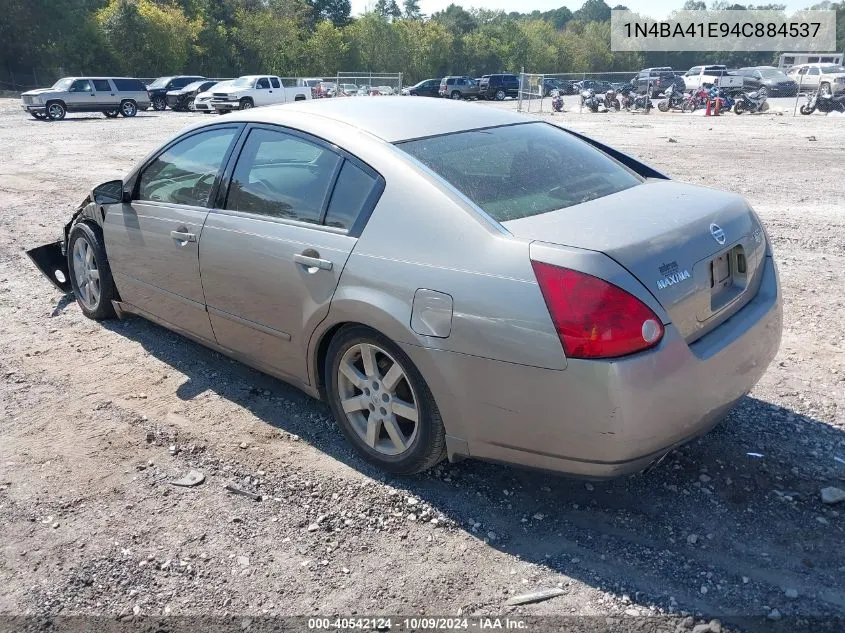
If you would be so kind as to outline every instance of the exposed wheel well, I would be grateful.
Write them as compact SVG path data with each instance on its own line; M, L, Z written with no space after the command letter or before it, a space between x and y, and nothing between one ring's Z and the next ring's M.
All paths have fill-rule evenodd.
M306 100L306 99L305 95L300 94L295 96L295 101L301 101Z
M355 322L346 322L337 324L333 326L323 334L318 344L314 361L316 364L316 386L322 396L325 386L325 363L328 349L331 342L335 335L345 326L350 326L363 325Z

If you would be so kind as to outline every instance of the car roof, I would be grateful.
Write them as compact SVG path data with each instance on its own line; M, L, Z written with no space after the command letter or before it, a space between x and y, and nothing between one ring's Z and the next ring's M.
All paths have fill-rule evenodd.
M481 107L475 104L435 99L334 99L304 100L295 103L249 110L236 116L245 120L284 124L286 112L301 112L313 117L321 117L350 125L390 143L406 140L483 128L524 123L529 120L516 113L496 108Z

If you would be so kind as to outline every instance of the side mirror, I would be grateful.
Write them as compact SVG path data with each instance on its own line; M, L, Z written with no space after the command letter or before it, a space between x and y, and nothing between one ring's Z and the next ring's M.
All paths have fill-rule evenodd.
M96 204L102 205L123 203L131 201L131 193L124 190L124 184L122 180L114 180L102 184L94 188L93 193L93 197Z

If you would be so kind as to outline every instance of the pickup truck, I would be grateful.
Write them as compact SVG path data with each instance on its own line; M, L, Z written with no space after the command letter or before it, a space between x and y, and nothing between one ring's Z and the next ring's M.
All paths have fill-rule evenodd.
M744 80L742 76L733 75L728 73L727 67L723 65L711 65L709 66L697 66L690 69L684 74L683 78L686 90L691 90L714 85L720 88L740 90L744 88Z
M196 96L195 103L195 109L212 109L220 113L246 109L268 105L285 103L312 99L310 87L285 87L278 76L248 75L237 79L217 84L209 91Z

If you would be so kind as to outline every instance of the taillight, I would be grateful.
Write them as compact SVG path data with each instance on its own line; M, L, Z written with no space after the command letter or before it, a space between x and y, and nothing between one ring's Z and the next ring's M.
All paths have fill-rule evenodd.
M532 261L534 272L567 357L589 359L620 357L654 347L662 338L664 329L659 319L650 308L634 296L620 288L599 278L580 272L540 262Z

